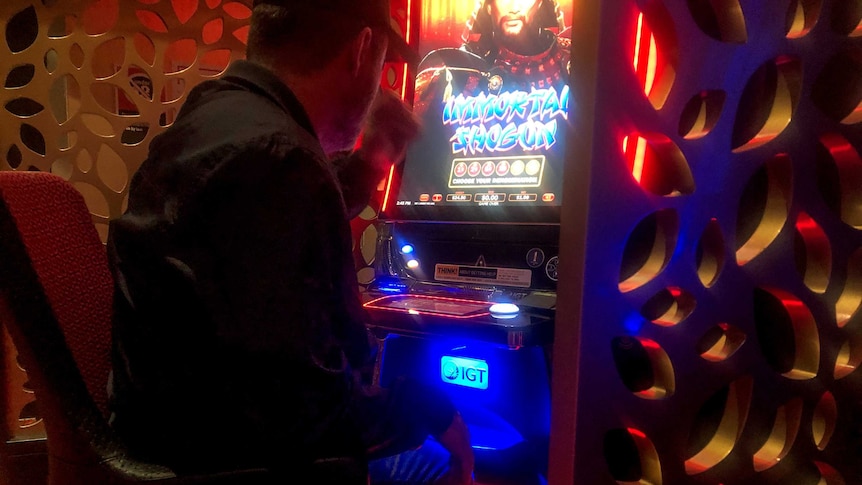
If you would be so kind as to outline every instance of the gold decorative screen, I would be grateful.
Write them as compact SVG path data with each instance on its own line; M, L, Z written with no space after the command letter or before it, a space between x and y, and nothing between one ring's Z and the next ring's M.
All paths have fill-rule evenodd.
M862 484L862 280L862 43L862 2L855 0L585 0L576 2L574 23L572 145L567 164L554 377L554 428L551 484Z

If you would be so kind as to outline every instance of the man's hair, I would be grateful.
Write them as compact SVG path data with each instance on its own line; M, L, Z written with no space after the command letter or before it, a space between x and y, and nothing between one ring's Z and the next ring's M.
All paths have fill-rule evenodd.
M298 6L294 7L285 7L262 4L255 7L251 18L246 57L250 60L270 66L279 65L299 74L308 74L323 68L334 59L338 52L366 26L359 20L341 15L328 13L325 9ZM375 29L374 40L379 43L386 34Z
M482 0L477 2L477 6L473 14L466 24L462 39L465 49L483 57L493 57L496 53L496 45L494 38L495 25L493 20L486 10L492 0ZM544 29L553 29L559 32L565 28L563 15L556 0L539 0L541 4L534 20L534 26Z

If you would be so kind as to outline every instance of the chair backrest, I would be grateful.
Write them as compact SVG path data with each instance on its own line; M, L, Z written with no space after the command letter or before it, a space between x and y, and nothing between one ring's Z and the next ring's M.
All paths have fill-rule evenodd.
M142 483L169 485L271 485L284 479L263 468L240 469L208 474L178 476L169 468L133 459L107 422L107 381L111 366L111 321L113 310L113 280L108 263L106 250L99 238L82 195L67 181L49 173L0 171L0 322L9 331L33 388L46 427L50 485L126 485ZM297 476L313 473L316 483L365 484L365 464L348 457L317 461Z
M110 326L113 287L104 246L98 236L83 198L70 183L49 173L0 171L0 322L7 328L29 377L46 427L50 485L116 483L108 477L117 476L132 483L141 478L170 479L176 476L168 469L128 459L125 448L114 436L105 418L107 377L110 367Z
M111 366L110 347L113 283L104 246L101 242L83 197L72 185L56 175L39 172L7 172L0 172L0 193L9 213L14 219L17 230L37 277L91 397L103 415L107 416L107 382Z

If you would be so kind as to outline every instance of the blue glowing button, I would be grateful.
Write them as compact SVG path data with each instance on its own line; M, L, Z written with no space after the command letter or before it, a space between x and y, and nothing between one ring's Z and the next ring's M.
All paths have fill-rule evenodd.
M410 244L406 244L401 247L401 250L402 254L409 254L413 252L414 251L414 247Z
M511 303L497 303L492 305L489 309L489 311L492 317L500 319L506 319L513 318L517 316L520 308L516 305Z
M441 378L445 383L484 390L488 388L488 366L486 362L482 360L461 357L443 356L441 359Z

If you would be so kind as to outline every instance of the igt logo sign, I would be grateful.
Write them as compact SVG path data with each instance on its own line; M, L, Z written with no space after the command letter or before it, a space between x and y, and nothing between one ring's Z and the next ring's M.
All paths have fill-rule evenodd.
M482 360L459 357L447 356L441 357L441 379L446 383L478 389L487 389L488 385L488 366L486 362Z

